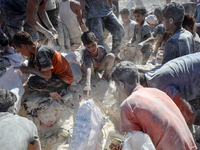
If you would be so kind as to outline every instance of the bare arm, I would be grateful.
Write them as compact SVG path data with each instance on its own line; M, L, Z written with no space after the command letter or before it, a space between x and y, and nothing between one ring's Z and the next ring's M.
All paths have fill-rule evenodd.
M40 141L37 141L34 145L30 144L28 146L27 150L41 150L41 146Z
M27 23L30 25L38 31L44 34L46 34L44 35L48 38L53 38L53 34L49 31L44 28L36 19L37 18L37 14L39 2L38 0L28 0L27 5ZM46 1L45 3L42 5L46 5Z
M40 17L47 27L52 33L57 34L57 32L53 26L50 20L49 19L49 18L46 12L46 4L47 0L43 3L43 5L38 8L38 13Z
M109 3L111 8L112 8L112 0L108 0Z
M142 42L141 42L138 44L136 49L140 50L140 48L141 50L143 46L152 42L156 39L152 37L151 38L151 33L150 33L146 35L146 40Z
M85 9L86 7L90 8L86 1L87 0L79 0L80 2L81 8L84 13L87 13Z
M71 1L70 4L72 10L77 16L77 20L81 28L82 32L85 32L87 29L85 25L85 24L82 19L81 8L80 3L75 1Z
M188 126L189 127L191 127L195 120L196 116L196 114L188 102L181 97L180 93L177 93L177 94L174 99L174 103L177 105L185 119Z
M33 68L25 66L21 66L19 67L15 67L15 69L20 69L22 73L30 73L41 77L46 79L50 79L52 75L51 70L50 69L46 71L44 71L34 70Z
M84 91L84 94L88 96L91 95L91 64L86 64L86 69L87 73L86 78L86 85L83 91Z

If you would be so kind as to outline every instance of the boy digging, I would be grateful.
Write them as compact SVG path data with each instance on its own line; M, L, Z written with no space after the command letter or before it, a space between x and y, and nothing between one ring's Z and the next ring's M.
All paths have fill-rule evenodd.
M83 43L86 48L83 53L83 61L85 65L87 74L86 79L86 85L83 91L85 95L91 95L91 70L95 70L94 69L100 72L102 72L103 69L104 71L103 78L108 79L108 76L112 67L114 63L115 57L113 53L107 53L103 46L97 45L98 41L98 39L93 32L89 31L86 32L85 31L81 37L81 39Z

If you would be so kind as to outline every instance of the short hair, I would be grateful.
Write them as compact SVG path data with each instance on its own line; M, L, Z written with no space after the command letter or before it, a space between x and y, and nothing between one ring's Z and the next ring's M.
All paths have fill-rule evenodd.
M143 6L137 6L133 12L133 13L137 13L143 15L143 17L146 13L147 15L147 11L145 7Z
M167 4L162 11L163 16L168 19L171 18L173 19L175 25L177 26L181 26L184 19L184 15L185 11L183 6L181 4L174 2Z
M85 31L81 37L81 39L84 45L87 45L97 41L97 39L94 33L90 31L86 31L86 33Z
M129 16L130 14L130 13L129 9L125 8L123 8L120 12L120 14Z
M155 38L157 34L164 34L165 32L165 26L164 28L163 24L159 24L159 25L155 27L155 29L153 33L153 35Z
M22 31L18 31L20 32L17 32L14 36L12 40L12 44L15 48L15 46L21 48L21 44L29 45L33 45L34 43L32 38L30 34L26 32Z
M158 18L162 20L162 8L161 7L157 7L154 11L154 15Z
M187 14L186 15L185 13L184 18L182 25L184 28L187 26L193 31L191 32L195 32L196 28L195 27L195 22L196 22L195 18L192 17Z
M112 69L111 75L111 79L115 81L115 82L124 81L130 84L133 84L138 83L139 79L139 77L138 70L134 63L129 61L123 61L119 63Z

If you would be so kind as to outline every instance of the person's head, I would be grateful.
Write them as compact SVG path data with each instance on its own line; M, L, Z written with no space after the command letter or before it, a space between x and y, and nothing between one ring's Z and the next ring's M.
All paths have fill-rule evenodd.
M17 100L17 99L16 95L8 90L2 89L0 89L0 112L13 112L14 104Z
M171 0L166 0L166 4L172 3L171 2Z
M89 31L86 31L86 33L85 31L81 37L81 39L84 45L87 49L89 52L94 53L96 52L97 48L98 39L93 32Z
M137 6L134 11L133 13L135 18L135 21L139 24L141 25L144 21L145 19L145 15L146 17L147 12L144 6Z
M145 20L147 20L145 21L149 24L150 28L154 28L157 23L158 23L157 19L155 15L148 15Z
M184 8L181 4L174 2L167 4L162 11L163 17L163 23L167 31L170 31L175 28L181 28L183 20L184 20Z
M122 20L125 25L129 23L130 21L130 13L129 9L125 8L120 11L121 18Z
M162 16L162 8L160 7L156 8L154 11L154 15L157 17L158 23L161 23L163 19Z
M113 69L111 73L111 78L115 83L117 87L118 92L119 91L123 94L128 97L132 92L135 87L139 84L139 79L138 70L136 66L135 66L133 62L127 61L123 61L119 63L113 68Z
M18 31L20 32L17 32L14 36L12 40L12 44L15 49L21 52L22 55L30 57L31 56L30 47L30 46L34 45L34 42L30 34L26 32L22 31Z
M162 41L163 35L165 32L165 27L164 26L160 24L160 25L157 26L154 31L152 35L160 42Z
M195 18L192 17L187 14L185 14L184 17L183 23L182 24L183 28L184 28L193 34L196 30L195 26L195 22L196 22Z

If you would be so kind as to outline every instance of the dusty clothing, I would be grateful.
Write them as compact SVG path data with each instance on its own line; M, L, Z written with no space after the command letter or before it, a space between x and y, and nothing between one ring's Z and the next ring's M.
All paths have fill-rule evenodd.
M96 36L99 40L98 44L101 45L103 45L104 39L104 26L113 36L112 50L111 52L117 56L121 49L121 45L123 41L124 35L124 29L122 25L112 11L112 9L109 4L108 1L109 0L86 0L90 8L88 8L86 7L87 14L86 15L87 21L87 25L90 31L92 31Z
M157 88L163 91L170 97L173 99L179 91L182 97L188 101L193 99L200 98L200 79L199 81L200 75L200 53L195 53L189 55L183 56L170 61L163 65L153 69L145 74L146 80L149 87Z
M145 20L143 24L140 28L138 23L137 25L136 23L134 32L136 35L136 37L132 39L132 41L136 46L141 42L145 41L147 39L146 35L149 34L151 34L151 29L147 22ZM141 50L141 51L143 55L143 57L142 64L146 64L146 63L150 56L152 51L152 47L151 44L146 44L148 45L144 45Z
M71 68L68 62L61 54L46 46L42 45L39 44L37 48L36 59L35 56L31 57L29 61L29 65L30 67L38 69L42 71L46 71L50 69L51 69L52 75L56 75L57 76L65 82L65 83L70 84L73 82L73 76Z
M53 75L52 76L51 78L47 80L38 76L32 76L29 78L28 85L31 89L36 90L43 92L47 92L49 93L53 92L57 92L59 95L63 89L66 89L71 85L64 82L64 81L57 76Z
M107 53L103 46L99 45L98 46L98 50L97 48L98 51L98 55L96 57L91 54L87 49L84 50L83 55L83 62L86 64L90 64L94 66L94 68L98 68L98 67L103 59L106 55Z
M1 150L26 150L29 144L30 144L34 145L39 139L36 126L35 126L33 122L23 117L17 116L19 115L14 115L10 113L6 112L1 112L0 115L0 136L1 134L0 140Z
M200 5L199 3L196 7L195 13L196 17L197 18L195 18L197 23L199 23L200 21Z
M194 43L195 41L194 48L194 54L196 52L200 52L200 39L199 35L195 32L193 33Z
M126 25L122 25L124 26L125 34L125 40L132 38L134 34L135 25L137 24L134 20L130 20L130 22Z
M86 11L87 11L86 17L87 19L94 18L105 17L111 14L112 13L112 9L109 3L108 4L108 0L86 0L87 3L90 8L86 7Z
M114 14L115 13L112 13L107 16L103 17L98 17L87 19L87 22L89 30L93 32L99 40L98 44L101 45L103 45L104 37L104 26L113 36L113 38L112 51L110 51L116 55L120 52L121 48L121 45L123 41L124 35L124 29L122 25L119 21Z
M59 13L62 23L62 24L66 26L68 30L71 43L76 44L81 44L81 38L82 32L77 19L77 15L73 12L70 6L70 4L71 0L68 0L64 2L62 1L60 2L59 7Z
M141 86L137 86L134 90L132 94L121 104L120 109L120 123L122 132L138 131L142 131L149 135L154 145L157 150L195 150L197 149L191 133L180 111L173 101L163 92L153 88L144 88Z
M194 52L194 42L192 34L188 31L183 28L181 28L166 42L164 49L163 60L162 62L163 64L175 58L189 54Z

